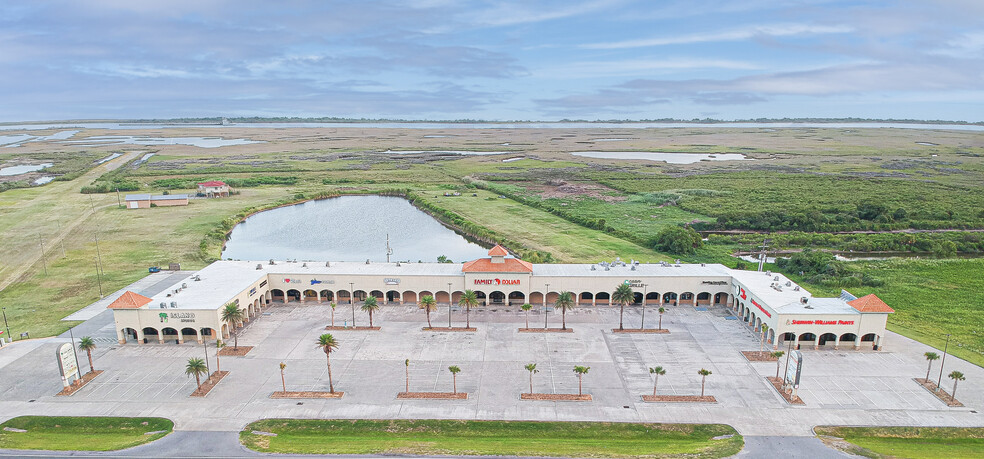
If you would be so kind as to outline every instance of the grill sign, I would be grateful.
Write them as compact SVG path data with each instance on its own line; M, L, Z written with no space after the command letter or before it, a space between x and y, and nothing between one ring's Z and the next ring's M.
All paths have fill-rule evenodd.
M520 279L502 279L496 278L494 279L475 279L474 282L475 285L520 285Z

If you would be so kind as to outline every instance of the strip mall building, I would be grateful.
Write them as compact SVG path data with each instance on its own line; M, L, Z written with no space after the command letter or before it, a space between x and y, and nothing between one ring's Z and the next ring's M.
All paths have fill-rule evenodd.
M629 284L635 291L635 307L643 306L686 307L728 306L735 316L760 334L766 324L765 341L778 348L791 340L795 346L862 349L882 349L888 313L895 312L872 294L858 299L845 292L840 298L816 298L780 274L729 269L721 264L642 264L635 262L588 264L532 264L509 256L506 250L496 245L487 257L460 264L424 263L293 262L217 261L151 298L128 291L112 304L119 343L133 340L139 343L194 340L200 342L229 336L229 326L220 319L225 304L238 304L247 322L256 319L262 310L280 303L292 302L349 304L373 296L381 304L413 304L429 294L439 303L458 302L465 289L475 290L481 304L507 306L528 303L538 307L552 305L561 291L573 292L578 307L611 306L611 295L620 284Z

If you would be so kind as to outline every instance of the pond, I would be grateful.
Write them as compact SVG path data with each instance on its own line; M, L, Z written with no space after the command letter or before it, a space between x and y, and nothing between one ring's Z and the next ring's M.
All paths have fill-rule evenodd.
M23 174L25 173L38 171L53 165L52 163L42 163L44 164L28 165L19 165L0 168L0 176L13 176Z
M247 260L287 259L328 261L386 261L386 238L388 233L393 252L391 261L437 261L437 256L444 255L455 262L467 261L486 256L488 250L449 229L427 214L414 207L404 198L381 196L344 196L335 198L307 202L257 213L236 226L231 233L222 257Z
M159 137L137 136L120 136L108 135L106 136L93 136L78 140L68 140L62 141L62 143L83 146L118 145L126 144L139 145L187 145L205 148L212 148L259 143L266 143L263 141L257 141L245 139L226 139L219 137Z
M619 151L582 151L578 152L571 152L572 155L586 157L602 159L620 159L639 160L660 161L672 164L690 164L704 161L752 160L742 154L734 153L715 153L711 154L697 153L671 153L665 152Z

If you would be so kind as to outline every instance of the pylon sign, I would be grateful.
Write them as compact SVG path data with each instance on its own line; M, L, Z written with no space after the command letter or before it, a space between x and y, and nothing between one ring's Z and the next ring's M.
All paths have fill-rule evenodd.
M65 387L69 387L71 382L80 379L78 364L76 363L73 345L68 343L64 343L56 349L56 355L63 383Z

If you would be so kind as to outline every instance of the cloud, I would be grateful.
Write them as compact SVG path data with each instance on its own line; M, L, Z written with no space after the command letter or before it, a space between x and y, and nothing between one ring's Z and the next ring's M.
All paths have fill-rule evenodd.
M720 32L714 32L631 40L586 44L580 47L588 49L619 49L688 44L708 42L740 41L760 37L783 37L801 35L839 34L849 33L855 29L844 25L832 26L823 26L803 24L773 24L771 25L760 25Z
M612 0L578 1L564 0L550 4L545 4L541 2L517 1L498 2L490 8L482 9L462 15L463 20L469 23L485 26L506 26L535 23L561 19L613 8L625 2L621 0Z

